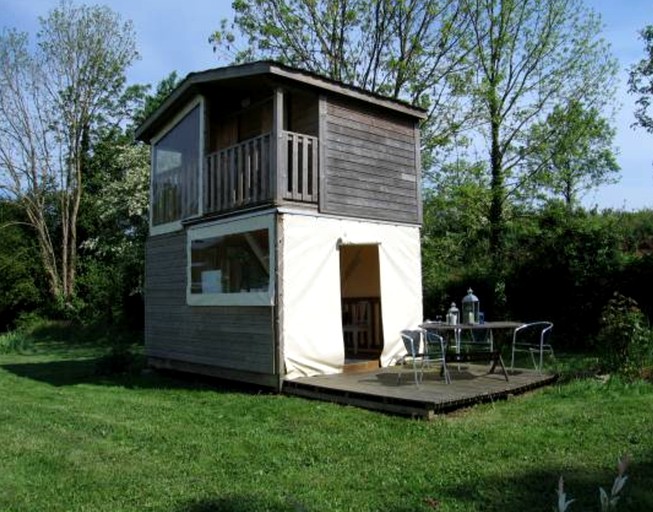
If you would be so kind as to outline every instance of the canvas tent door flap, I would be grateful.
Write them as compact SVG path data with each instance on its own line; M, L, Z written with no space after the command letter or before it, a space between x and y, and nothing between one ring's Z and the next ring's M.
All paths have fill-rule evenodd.
M346 349L343 327L343 304L348 298L357 299L367 298L378 303L379 332L373 348L383 367L389 365L404 352L400 331L421 323L422 308L419 227L335 218L299 213L283 213L279 223L279 248L281 272L279 287L280 332L286 378L337 373L341 372L351 346Z

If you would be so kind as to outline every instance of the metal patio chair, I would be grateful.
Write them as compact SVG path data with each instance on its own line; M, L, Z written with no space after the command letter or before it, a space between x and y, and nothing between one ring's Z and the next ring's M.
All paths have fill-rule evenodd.
M447 384L451 384L451 379L447 364L447 343L443 336L433 332L425 331L426 351L428 355L428 363L439 363L441 366L441 374Z
M421 329L414 330L405 330L401 331L401 335L407 354L400 360L400 364L412 363L415 384L418 388L423 379L423 374L425 366L429 366L433 363L441 363L441 373L444 377L446 383L450 383L450 377L446 363L446 344L443 338L437 334L433 333L428 333ZM401 380L402 372L398 373L397 383L399 384Z
M544 352L546 352L552 357L554 357L554 352L552 346L549 341L554 323L547 321L538 321L524 324L514 330L512 345L511 370L514 368L515 352L529 352L535 369L539 372L542 372Z

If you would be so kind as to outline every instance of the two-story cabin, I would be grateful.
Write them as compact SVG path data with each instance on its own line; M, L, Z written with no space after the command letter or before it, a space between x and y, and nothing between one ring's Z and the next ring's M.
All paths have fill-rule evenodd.
M341 372L350 360L370 359L385 367L404 351L399 331L419 324L422 318L420 247L421 219L419 121L425 114L419 109L312 74L272 62L258 62L190 74L136 132L137 138L150 144L152 153L150 234L146 250L145 315L145 348L150 365L225 377L281 388L284 378Z

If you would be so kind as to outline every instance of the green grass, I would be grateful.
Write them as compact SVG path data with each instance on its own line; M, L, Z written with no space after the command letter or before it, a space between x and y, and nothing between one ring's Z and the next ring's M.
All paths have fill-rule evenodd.
M252 388L158 374L102 376L95 371L97 361L107 350L89 344L70 346L51 340L46 344L36 344L34 354L0 354L0 511L254 511L258 510L445 511L552 511L559 475L564 475L567 493L577 500L570 510L598 510L598 485L610 488L619 456L628 452L633 460L620 510L653 511L653 385L647 384L602 383L595 380L573 380L504 402L480 406L441 417L428 423L325 403L265 393Z

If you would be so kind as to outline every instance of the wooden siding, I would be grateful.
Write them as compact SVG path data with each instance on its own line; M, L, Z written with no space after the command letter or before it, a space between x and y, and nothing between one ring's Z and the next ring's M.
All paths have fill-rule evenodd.
M275 373L274 331L273 327L274 307L210 307L190 306L186 305L186 231L172 234L149 238L146 248L145 306L145 339L146 355L150 357L180 361L245 372L270 375Z
M329 99L327 103L326 119L321 134L326 170L323 166L321 179L325 181L320 206L323 212L383 220L412 223L419 223L419 185L415 122L392 117L376 111L362 111L350 105Z

